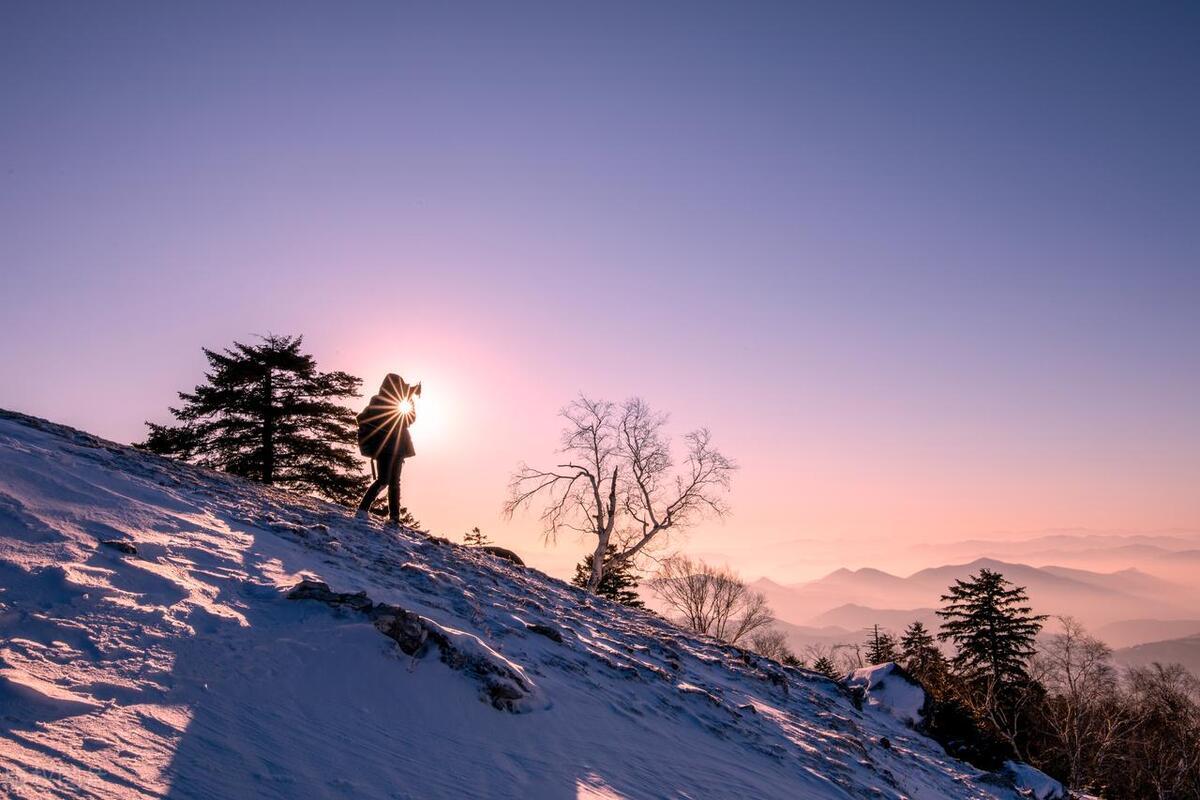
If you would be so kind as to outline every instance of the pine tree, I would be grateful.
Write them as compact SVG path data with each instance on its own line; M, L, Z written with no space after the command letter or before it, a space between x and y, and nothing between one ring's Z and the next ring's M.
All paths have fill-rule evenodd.
M605 554L605 564L601 580L596 593L629 607L645 607L636 590L639 584L635 569L630 561L623 561L612 567L607 560L617 553L616 545L609 545ZM592 557L589 553L577 565L572 584L581 588L587 588L591 573Z
M945 606L936 613L945 620L939 639L953 641L958 650L951 663L969 680L985 679L994 687L1001 687L1027 679L1026 663L1035 652L1034 642L1045 616L1031 614L1024 587L1015 587L999 573L982 568L978 574L965 581L957 580L941 598Z
M202 348L210 366L205 382L190 393L179 392L183 405L169 410L181 426L147 424L150 433L141 448L265 483L319 495L338 502L354 504L367 483L356 450L356 423L353 413L337 401L357 397L361 380L344 372L319 372L312 356L301 351L302 337L267 335L257 346L238 343L220 352Z
M865 643L867 648L866 659L871 664L880 664L897 660L895 640L889 633L880 631L879 626L875 624Z
M936 645L934 637L920 621L915 621L906 628L900 642L900 655L903 661L903 666L915 677L923 682L936 678L945 670L945 658Z
M464 535L464 544L471 547L482 547L491 543L490 538L477 527L474 527Z
M811 670L823 675L831 679L836 680L841 677L831 659L826 656L821 656L813 662Z

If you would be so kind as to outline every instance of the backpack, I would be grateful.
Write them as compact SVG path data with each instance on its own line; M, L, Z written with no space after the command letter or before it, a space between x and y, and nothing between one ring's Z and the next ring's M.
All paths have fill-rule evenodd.
M374 459L378 458L387 444L390 434L398 436L400 423L399 416L393 401L386 400L382 395L374 395L365 409L357 415L357 437L360 454Z

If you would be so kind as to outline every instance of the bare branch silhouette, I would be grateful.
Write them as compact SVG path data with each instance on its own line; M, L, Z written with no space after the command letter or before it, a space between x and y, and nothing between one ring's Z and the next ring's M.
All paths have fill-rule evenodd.
M680 555L663 560L660 570L649 582L650 587L675 615L681 625L695 632L714 636L734 644L738 643L769 627L775 620L764 595L751 590L734 572Z
M710 432L702 428L684 435L685 455L676 471L666 430L668 415L654 412L641 398L632 398L619 405L581 395L559 412L564 421L559 450L566 458L553 469L537 469L523 463L512 476L504 512L508 518L540 497L545 504L539 514L547 541L553 541L565 530L596 537L589 587L594 592L606 570L635 559L666 531L687 529L706 515L723 517L729 510L724 498L736 466L713 445ZM611 543L616 549L605 555Z

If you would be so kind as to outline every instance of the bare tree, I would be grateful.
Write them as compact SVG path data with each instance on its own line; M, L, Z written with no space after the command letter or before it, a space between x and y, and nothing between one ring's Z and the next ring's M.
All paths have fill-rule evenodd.
M710 635L735 644L770 626L775 619L764 595L753 591L731 571L680 555L663 560L659 570L649 583L652 590L676 615L681 625L695 632Z
M512 477L504 513L509 518L538 497L546 501L540 516L548 539L553 540L564 530L595 537L588 588L593 592L599 585L605 570L630 561L666 531L685 530L707 514L723 517L729 511L723 500L736 465L713 446L708 429L700 428L684 436L685 452L677 470L666 431L667 415L653 412L644 401L636 397L618 405L607 401L593 400L581 395L559 412L565 421L559 449L565 460L551 469L535 469L523 463ZM606 556L610 543L616 549Z
M1149 666L1130 668L1127 674L1129 703L1134 712L1133 731L1122 743L1123 761L1121 775L1140 790L1131 792L1116 788L1109 796L1136 796L1170 800L1200 797L1200 681L1181 665L1155 663Z
M788 645L786 634L778 628L768 627L750 635L750 649L758 654L782 663L797 661L796 656Z
M1049 693L1041 714L1040 727L1053 743L1054 756L1062 761L1066 785L1073 789L1086 788L1099 772L1099 765L1108 759L1130 723L1129 717L1115 700L1118 689L1117 674L1111 663L1111 649L1103 642L1089 635L1081 623L1068 615L1058 617L1062 632L1047 638L1032 662L1032 675Z
M839 643L833 645L834 661L843 672L850 672L868 665L859 643Z
M831 665L834 664L836 653L833 645L823 642L808 642L803 649L803 659L806 663L810 664L823 659L828 661Z
M865 666L865 662L860 644L854 643L836 643L814 642L806 645L804 649L804 661L814 666L819 662L824 662L828 664L834 676L842 675Z

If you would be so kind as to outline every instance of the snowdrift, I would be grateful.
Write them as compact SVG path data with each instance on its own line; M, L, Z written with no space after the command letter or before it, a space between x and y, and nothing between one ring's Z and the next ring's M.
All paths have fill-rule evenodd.
M904 723L915 727L924 720L923 710L926 704L926 694L921 685L910 678L896 664L889 662L858 669L850 673L843 682L850 688L861 690L867 704L885 711Z
M1003 780L954 760L905 721L872 704L857 710L848 689L810 672L783 667L712 640L689 635L652 615L615 606L526 568L422 534L355 518L339 507L172 462L36 419L0 411L0 795L17 798L461 798L1015 798L1022 795Z

